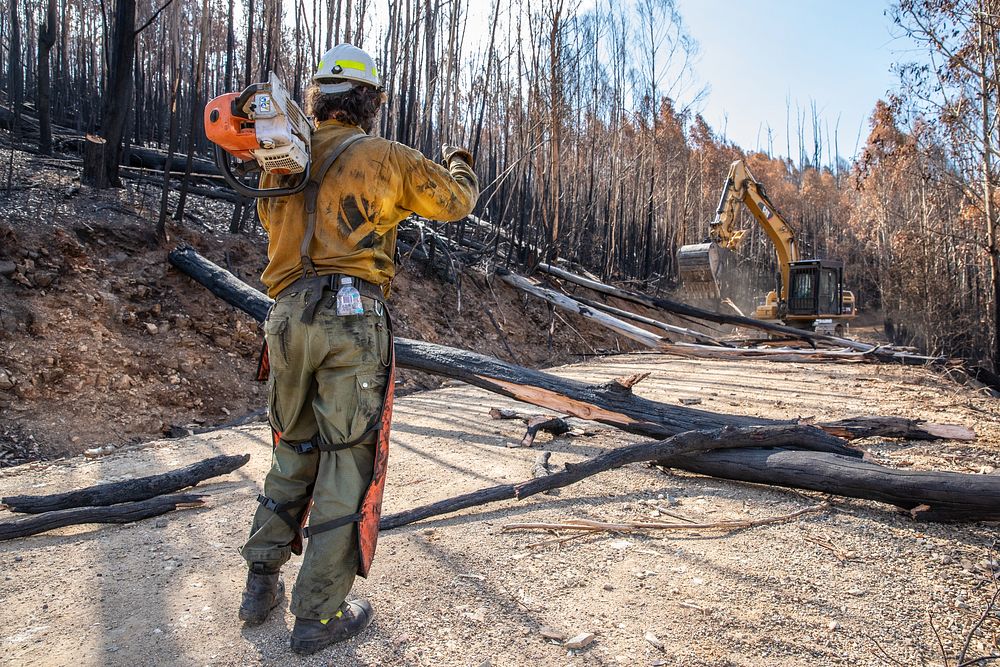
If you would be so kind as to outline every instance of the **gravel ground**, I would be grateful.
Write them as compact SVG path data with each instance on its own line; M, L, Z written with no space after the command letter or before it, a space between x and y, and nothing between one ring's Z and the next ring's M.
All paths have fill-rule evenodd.
M932 624L953 656L996 589L995 524L939 525L914 522L877 503L838 499L834 508L779 524L725 532L687 531L653 534L596 534L555 544L550 533L502 530L513 521L670 519L661 510L699 522L778 516L819 504L822 497L634 466L596 476L554 494L482 507L383 533L371 578L358 582L355 592L371 600L377 613L372 627L353 641L302 659L288 652L287 639L293 620L283 605L263 626L245 630L235 617L245 571L236 549L245 536L269 455L268 432L260 425L145 445L101 458L30 464L0 471L0 495L50 492L157 472L221 453L252 453L248 466L200 490L210 494L209 505L126 526L78 526L0 544L0 665L416 665L489 667L532 665L943 665ZM995 401L920 369L852 364L789 364L680 360L638 354L559 369L559 373L596 382L638 372L652 372L634 391L667 402L700 397L702 409L775 417L891 414L972 426L980 435L976 443L912 443L869 440L863 443L882 463L992 474L1000 467L1000 422ZM542 433L531 450L508 448L524 435L520 421L491 421L487 411L494 406L538 412L463 385L403 397L397 403L385 512L390 513L485 486L528 478L538 449L550 450L557 465L597 454L635 438L571 419L576 432L554 439ZM968 658L995 652L1000 621L994 614L972 639ZM300 562L293 558L284 575L290 585ZM582 635L588 644L575 650L565 643Z

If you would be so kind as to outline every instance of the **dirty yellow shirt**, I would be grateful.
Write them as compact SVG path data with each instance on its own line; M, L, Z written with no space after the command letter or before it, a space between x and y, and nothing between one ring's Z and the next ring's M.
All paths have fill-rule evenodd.
M394 257L398 224L412 213L434 220L457 221L470 213L478 197L478 181L472 169L461 160L452 160L450 170L426 158L419 152L396 142L374 137L355 142L335 162L320 185L317 202L317 223L309 254L319 274L344 273L380 285L385 292L395 272ZM306 226L304 194L262 199L258 202L259 216L268 235L268 264L261 279L272 298L304 274L299 252ZM320 122L312 138L312 164L318 167L329 153L350 135L364 133L360 128L333 120ZM277 177L263 175L260 187L265 188L286 184L297 177Z

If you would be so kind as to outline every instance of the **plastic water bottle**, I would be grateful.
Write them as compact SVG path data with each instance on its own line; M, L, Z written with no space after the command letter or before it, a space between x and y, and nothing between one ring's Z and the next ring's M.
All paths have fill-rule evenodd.
M338 316L362 315L364 310L359 291L354 287L352 278L348 276L343 276L340 281L341 285L337 293L336 300L336 311Z

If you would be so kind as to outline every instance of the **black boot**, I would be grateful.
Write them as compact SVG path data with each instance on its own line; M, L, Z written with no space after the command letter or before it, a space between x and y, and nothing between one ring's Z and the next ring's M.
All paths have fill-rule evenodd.
M270 611L279 604L284 594L284 585L280 578L279 569L262 563L253 563L250 567L245 589L242 595L242 601L239 611L239 618L249 625L258 625L265 621Z
M369 625L373 617L373 609L367 601L359 598L342 604L336 617L324 621L300 618L297 617L293 629L290 642L291 649L296 653L303 655L310 654L334 643L344 641L358 634Z

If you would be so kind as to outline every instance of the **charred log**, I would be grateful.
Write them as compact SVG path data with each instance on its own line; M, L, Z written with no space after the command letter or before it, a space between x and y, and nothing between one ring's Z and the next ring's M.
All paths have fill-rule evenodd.
M879 501L903 508L915 519L932 521L1000 521L1000 476L948 472L893 469L865 461L830 453L797 451L785 449L721 449L696 456L683 455L659 462L662 466L733 480L817 491L849 497Z
M151 498L146 500L102 507L85 507L49 512L8 522L0 523L0 541L24 537L55 529L72 525L96 523L129 523L161 515L174 510L189 507L199 507L204 505L201 495L185 494L175 494Z
M505 484L479 490L402 512L382 517L380 524L380 530L389 530L424 519L502 500L521 499L546 491L567 486L598 473L635 463L676 457L682 454L695 455L719 448L780 446L783 442L791 446L825 447L831 437L820 429L799 425L734 428L730 427L701 432L695 431L682 433L664 440L623 446L576 464L566 464L563 471L538 477L516 484Z
M30 495L10 496L0 499L0 502L15 512L34 514L87 506L106 506L143 500L194 486L207 479L230 473L246 464L250 458L250 454L234 456L218 456L166 473L126 481L96 485L69 492L47 495Z

